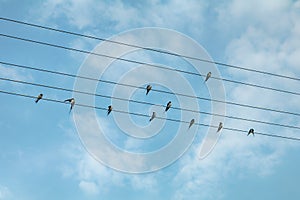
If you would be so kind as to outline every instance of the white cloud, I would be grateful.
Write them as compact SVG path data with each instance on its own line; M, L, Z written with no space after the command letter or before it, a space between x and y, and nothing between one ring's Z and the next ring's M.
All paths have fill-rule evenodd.
M235 30L239 35L228 42L226 53L229 62L233 64L281 74L299 77L299 60L295 55L299 50L300 41L295 33L299 31L299 12L296 12L298 4L290 1L265 2L248 2L232 1L224 3L220 6L218 22L226 34L236 36ZM282 161L282 157L290 148L299 147L294 142L262 136L248 137L241 133L231 133L223 129L222 138L212 153L204 160L198 161L193 153L180 160L182 167L175 179L175 183L179 188L182 184L188 187L182 187L175 193L175 198L180 199L186 198L193 199L203 198L208 199L221 199L226 196L225 189L222 185L224 181L230 177L241 180L246 179L250 175L254 175L259 178L269 176L276 172L276 168ZM291 95L242 86L230 85L227 88L227 97L234 102L292 111L299 110L298 97ZM237 79L262 85L294 91L300 85L296 82L278 78L264 77L239 70L229 69L228 73L231 79ZM268 114L262 111L235 107L227 109L229 115L274 122L297 125L299 124L295 118L272 113ZM232 127L247 130L252 126L256 131L284 135L288 135L297 132L292 130L247 122L239 122L227 119L224 127ZM228 27L224 28L226 23Z
M32 80L33 79L30 75L26 74L21 70L16 70L16 69L12 67L8 67L1 65L0 66L0 76L4 78L17 80L24 81Z
M185 30L194 33L201 33L203 23L204 19L202 15L207 5L202 1L190 0L189 2L177 0L162 2L154 0L155 1L148 1L129 3L124 3L124 1L115 0L115 1L78 0L74 1L63 1L59 0L53 1L50 0L45 2L40 6L44 9L36 9L41 11L35 11L42 17L38 20L45 22L49 22L60 17L66 18L69 23L80 29L88 27L91 28L97 28L104 31L111 30L120 31L135 27L156 26ZM187 13L194 13L188 16ZM198 24L195 26L190 24Z
M113 192L109 190L112 187L118 187L123 188L128 186L128 182L134 190L142 190L146 191L150 190L154 190L157 183L157 180L153 178L151 174L147 175L133 175L120 172L111 169L104 166L93 158L83 148L78 148L77 143L72 143L63 147L63 151L66 157L71 162L60 168L65 178L66 176L66 169L70 172L69 170L70 168L72 173L68 173L67 172L67 176L74 178L79 181L78 185L81 190L87 194L90 195L104 194L108 192Z
M9 188L5 186L1 185L0 186L0 200L6 200L11 198L12 196L12 194Z
M298 37L300 29L299 15L296 11L300 4L289 1L265 2L258 1L244 2L234 1L223 3L218 9L219 17L217 22L223 28L224 34L233 35L226 49L227 62L243 66L295 76L299 74L299 67L300 62L298 54L300 43ZM251 137L246 137L245 134L239 135L224 130L220 141L213 152L205 160L198 160L197 155L200 149L194 148L178 162L180 166L171 173L177 174L171 184L177 192L174 194L174 198L179 199L187 198L194 199L201 197L207 199L222 199L225 194L222 185L230 176L239 179L246 179L249 174L253 174L259 178L268 176L275 172L281 161L281 156L285 154L291 143L287 141L261 136ZM64 4L58 0L53 8L57 8L55 16L65 14L74 26L82 28L94 25L95 19L92 12L101 13L106 18L108 14L114 13L111 17L111 21L115 22L110 28L117 30L121 30L134 26L161 26L179 29L184 28L187 21L194 25L202 21L201 12L202 8L201 3L188 4L181 1L170 1L163 5L156 5L154 1L149 4L149 11L140 11L134 7L118 1L114 4L107 3L105 12L102 7L104 3L96 4L90 14L85 14L85 9L93 1L89 1L84 6L81 1L72 2L70 8L65 8L70 2ZM80 188L87 193L94 194L108 190L112 184L123 186L128 180L134 188L142 190L156 186L159 181L154 174L139 176L126 175L106 168L94 160L87 153L81 153L81 157L73 161L77 164L74 172L68 173L78 178ZM268 107L272 106L291 111L300 109L297 98L284 97L281 93L263 91L245 86L227 86L227 97L233 101ZM259 75L251 74L243 71L227 70L230 77L264 85L268 84L273 87L280 87L290 90L296 89L296 83L286 80L274 78L263 78ZM275 114L267 115L261 111L231 107L228 114L253 119L260 119L267 121L286 123L287 119ZM284 129L278 129L246 122L242 123L227 119L224 126L239 128L246 130L255 125L256 130L285 135L288 131ZM180 15L188 11L195 14L181 20ZM197 35L199 27L194 26L188 30ZM76 15L81 4L84 16L80 19L81 15ZM283 105L282 102L292 102ZM46 15L47 19L52 17Z
M99 189L97 185L95 184L97 183L85 181L80 181L79 185L80 189L81 189L85 192L90 195L95 195L99 193Z

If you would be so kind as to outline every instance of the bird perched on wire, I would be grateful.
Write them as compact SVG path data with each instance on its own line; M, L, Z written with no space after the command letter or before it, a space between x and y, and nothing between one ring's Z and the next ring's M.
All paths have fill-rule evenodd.
M63 102L69 102L71 106L70 109L69 114L73 108L75 104L75 99L73 98L69 98L71 99L67 99Z
M107 115L109 115L111 113L112 109L113 109L111 105L108 106Z
M35 101L35 103L39 103L37 102L42 99L43 95L42 93L38 95Z
M189 128L191 128L191 126L195 123L195 119L193 119L190 121Z
M251 133L254 137L254 129L252 127L248 132L247 136L249 136Z
M152 88L152 86L151 85L147 85L146 89L147 91L146 90L146 95L148 95L148 94Z
M156 112L153 112L151 117L149 121L152 121L156 116Z
M167 104L166 109L165 107L165 112L168 111L172 104L170 100Z
M211 77L212 73L210 72L208 72L206 76L206 78L204 82L205 82Z
M222 127L223 129L223 124L224 123L220 122L218 127L217 132L221 131Z

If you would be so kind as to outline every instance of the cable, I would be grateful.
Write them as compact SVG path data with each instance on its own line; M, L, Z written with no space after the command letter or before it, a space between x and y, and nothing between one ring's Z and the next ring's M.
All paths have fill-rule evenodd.
M235 65L228 64L220 62L217 62L199 58L194 57L175 53L170 52L156 49L144 47L132 44L121 42L111 40L84 34L54 28L26 22L12 19L8 18L0 17L0 20L16 23L24 25L43 29L62 33L77 36L83 37L85 38L108 42L116 44L121 45L137 48L144 50L152 51L156 52L170 55L180 57L191 59L203 62L210 63L218 65L241 70L258 73L277 77L300 81L300 78L292 77L284 75L277 74L259 70L256 70L239 66Z
M92 96L96 96L111 99L115 99L123 101L130 102L147 105L165 107L165 105L160 105L143 101L139 101L135 100L109 96L105 95L97 94L86 92L70 89L68 89L60 87L52 86L41 84L24 81L17 80L0 77L0 80L13 82L15 83L24 84L41 87L53 89L63 91L72 92L89 95ZM300 127L276 123L250 119L221 114L205 112L201 111L197 111L189 109L180 108L172 106L172 109L177 110L191 112L199 114L202 114L214 116L218 116L232 119L245 121L269 125L282 127L296 129L300 130Z
M104 54L102 54L91 52L84 50L68 47L51 43L44 42L13 36L12 35L0 34L0 36L18 40L29 42L42 45L49 46L53 47L82 53L87 54L103 57L110 58L118 60L147 66L152 67L158 68L171 71L174 71L191 75L202 76L206 76L200 74L188 71L171 68L153 64L143 62L135 60L128 59L116 57ZM215 77L210 77L213 79L244 85L252 87L254 87L269 90L295 95L300 96L300 93L296 92L279 89L259 85L255 84L248 83L221 78Z
M275 137L284 139L288 139L293 140L300 141L300 138L291 137L278 135L265 133L257 132L255 132L255 134L260 135L272 137ZM228 128L224 127L223 129L231 131L240 132L248 133L247 131L239 129L233 128Z
M98 79L82 76L80 76L63 72L49 70L38 68L34 68L34 67L16 64L4 62L0 61L0 64L16 67L24 69L28 69L37 71L41 72L50 73L58 75L71 77L74 78L78 78L95 81L111 84L119 85L139 89L145 90L145 88L136 86L134 85L120 83L112 81ZM152 91L161 93L170 94L174 95L187 97L191 98L195 98L201 100L210 101L219 103L223 103L236 106L267 111L297 116L300 116L300 114L298 113L291 112L280 110L255 106L246 104L242 104L234 102L220 100L212 99L201 97L188 95L179 93L175 93L167 91L155 89L152 89Z
M300 141L300 138L283 136L279 135L256 132L255 133L255 134L260 135L277 138L285 139L289 140ZM18 96L35 99L36 97L34 96L22 94L0 90L0 93L11 95ZM113 110L113 112L116 112L126 114L134 115L138 116L145 117L149 118L149 116L144 114L131 112L124 111L118 110ZM106 108L93 106L81 104L76 104L76 106L85 107L95 109L103 110L107 110ZM155 117L158 119L171 121L175 122L186 123L190 123L190 122L174 119L165 118L159 117ZM57 100L55 99L43 98L42 100L48 101L51 102L66 104L64 101ZM242 132L247 133L247 131L239 129L223 127L224 130L234 131L235 132ZM218 126L211 125L199 123L195 123L194 125L202 126L207 127L217 128Z

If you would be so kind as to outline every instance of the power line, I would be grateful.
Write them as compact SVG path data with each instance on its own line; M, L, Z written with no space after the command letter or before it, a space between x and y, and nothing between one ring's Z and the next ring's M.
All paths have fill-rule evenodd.
M64 91L79 93L88 95L101 97L105 98L114 99L125 101L141 104L154 106L155 105L162 107L165 107L165 105L158 105L156 104L143 101L139 101L135 100L109 96L105 95L97 94L75 90L58 87L40 84L17 80L5 78L0 77L0 80L8 81L23 84L42 87L47 88ZM300 127L282 124L269 122L244 118L226 115L213 113L205 112L201 111L197 111L189 109L180 108L176 107L172 107L173 109L178 110L191 112L199 114L203 114L207 115L218 116L232 119L245 121L257 123L266 124L270 125L283 127L296 129L300 129Z
M42 45L49 46L53 47L67 50L86 54L109 58L131 63L149 66L149 67L153 67L171 71L174 71L191 75L200 76L205 76L207 75L203 75L193 72L182 70L171 68L159 65L147 63L135 60L127 59L108 55L104 54L96 53L80 49L68 47L51 43L44 42L15 36L3 34L0 34L0 36L22 41L29 42ZM270 87L263 86L255 84L242 82L229 79L220 78L216 77L210 77L213 79L239 84L245 85L251 87L259 88L269 90L295 95L300 96L300 93L296 92L279 89Z
M289 140L300 141L300 138L294 137L283 136L274 134L270 134L266 133L255 132L255 134L260 135L277 138L285 139ZM34 96L23 94L12 92L11 92L0 90L0 93L28 98L35 99L36 97ZM149 116L144 114L138 113L130 112L119 110L112 110L115 112L126 114L134 115L138 116L145 117L149 118ZM160 117L155 117L158 119L172 121L172 122L185 123L187 124L191 122L175 119L166 118ZM94 106L87 105L81 104L76 104L76 106L89 108L101 110L107 110L106 108ZM58 103L67 104L63 101L54 99L47 98L43 98L42 100L51 102ZM247 133L247 131L239 129L223 127L224 130L232 131L237 132ZM209 127L216 128L219 126L205 124L199 123L195 123L194 125L202 126L205 127Z
M218 65L241 70L258 73L277 77L300 81L300 78L277 74L259 70L252 69L235 65L228 64L220 62L212 61L205 59L198 58L190 56L174 53L157 49L149 48L136 45L122 42L115 41L98 37L90 35L83 34L65 30L54 28L48 26L44 26L36 24L26 22L8 18L0 17L0 20L2 20L15 23L33 27L57 32L71 35L83 37L85 38L108 42L116 44L121 45L137 48L144 50L152 51L156 52L170 55L180 57L186 58L203 62L210 63Z
M110 99L114 99L129 102L147 105L165 107L165 105L161 105L147 102L143 101L139 101L135 100L116 97L105 95L94 93L86 92L70 89L59 87L41 84L24 81L0 77L0 80L13 82L16 83L29 85L41 87L58 90L62 91L73 92L92 96L96 96ZM300 127L283 124L276 123L258 120L244 118L233 116L207 112L199 111L188 109L181 108L172 106L172 109L177 110L191 112L199 114L211 115L212 116L218 116L236 120L251 122L276 126L288 128L296 129L300 130Z
M136 86L134 85L120 83L112 81L104 80L99 79L76 75L64 72L55 71L38 68L37 68L30 66L21 65L12 63L4 62L0 61L0 64L16 67L24 69L28 69L37 71L41 72L50 73L58 75L71 77L74 78L79 78L94 81L101 82L109 84L120 85L122 86L145 90L145 88ZM195 98L201 100L210 101L214 102L227 104L242 107L267 111L297 116L300 116L300 114L298 113L291 112L287 111L279 110L268 108L250 105L248 104L242 104L234 102L220 100L201 97L183 94L181 93L175 93L163 90L153 89L151 90L157 92L162 93L169 94L181 96L192 98L194 99Z
M274 137L285 139L288 139L300 141L300 138L297 138L285 136L270 134L267 133L255 132L255 134L261 135L265 136ZM231 131L240 132L248 133L247 131L240 129L232 128L228 128L224 127L223 129Z

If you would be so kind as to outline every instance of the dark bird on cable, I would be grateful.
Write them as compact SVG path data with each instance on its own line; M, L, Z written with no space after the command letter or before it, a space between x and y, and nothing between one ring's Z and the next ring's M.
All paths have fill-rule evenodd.
M251 133L254 137L254 129L252 127L248 132L247 136L249 136Z
M205 82L211 77L212 73L210 72L208 72L206 76L206 78L204 82Z
M222 127L223 129L223 124L224 123L220 122L218 127L217 132L221 131Z
M146 90L146 95L148 95L148 94L152 88L152 86L151 85L147 85L146 89L147 91Z
M113 109L111 105L108 106L107 115L109 115L111 113L112 109Z
M73 98L69 98L71 99L67 99L63 102L69 102L71 106L70 108L70 112L69 110L70 113L73 108L75 104L75 99Z
M151 117L149 121L152 121L156 116L156 112L153 112Z
M195 123L195 119L193 119L190 121L189 128L191 128L191 126Z
M172 104L170 100L167 104L166 109L165 107L165 111L168 111Z
M42 99L43 95L42 93L38 95L35 101L35 103L39 103L37 102Z

